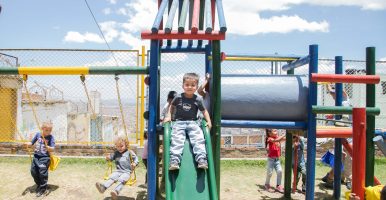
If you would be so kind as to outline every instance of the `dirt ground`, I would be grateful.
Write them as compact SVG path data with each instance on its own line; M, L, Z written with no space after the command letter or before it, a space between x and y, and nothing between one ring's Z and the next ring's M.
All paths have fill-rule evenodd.
M29 171L30 166L27 158L21 161L14 161L14 158L0 158L0 199L91 199L110 199L110 190L107 190L104 194L100 194L95 187L96 181L101 181L106 169L106 165L93 163L82 163L80 164L63 162L56 171L49 173L49 188L50 192L47 196L36 198L34 192L35 186ZM266 192L263 188L266 173L264 167L248 166L228 167L222 168L221 174L221 186L220 197L224 200L228 200L275 199L284 199L280 193L272 193ZM137 174L137 184L134 186L125 186L120 195L120 200L139 200L146 199L146 186L144 183L144 177L145 171L143 165L136 170ZM315 199L331 199L332 190L323 187L320 178L328 171L328 167L317 167L316 178L317 176L315 191ZM305 199L303 194L297 193L292 195L293 199ZM276 179L275 173L271 180L272 184ZM346 191L346 187L342 186L342 194Z

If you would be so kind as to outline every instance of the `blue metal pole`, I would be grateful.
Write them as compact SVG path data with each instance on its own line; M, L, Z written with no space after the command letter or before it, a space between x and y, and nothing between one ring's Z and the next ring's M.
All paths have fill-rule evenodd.
M156 129L157 120L158 112L157 114L158 108L158 96L157 98L158 90L158 82L159 76L158 78L159 55L159 40L151 40L150 60L149 75L150 79L149 88L149 110L148 133L148 170L147 168L148 174L148 200L156 200L156 192L157 188L156 184L157 176L157 171L156 173L157 166L158 154Z
M163 16L164 13L166 9L167 3L168 5L168 0L163 0L160 6L156 17L152 27L151 29L152 33L157 33L159 29Z
M341 180L342 152L342 142L341 138L335 138L335 146L334 153L335 151L334 164L334 194L333 192L334 199L340 199L341 187ZM342 102L343 90L342 83L336 83L335 86L335 106L342 106ZM335 74L343 74L343 61L342 56L336 56L335 59ZM335 115L335 119L337 120L341 119L341 115Z
M286 71L300 67L309 63L310 61L310 55L300 58L299 59L292 62L283 66L282 65L282 70Z
M238 120L221 120L221 125L222 127L241 128L260 128L281 129L299 129L303 130L306 129L306 123L301 121L258 121Z
M173 1L170 7L169 8L169 13L167 21L165 27L165 33L170 33L172 30L173 23L176 12L179 5L179 0L173 0Z
M225 19L223 8L222 0L216 0L216 4L218 15L219 20L220 32L226 32L227 29Z
M180 22L182 13L183 9L182 11L183 7L183 4L186 4L187 7L188 3L183 0L179 0L179 4L178 19L179 24ZM180 47L182 46L182 40L178 40L177 42L177 46ZM186 16L187 12L189 12L186 10L188 9L184 10ZM185 15L184 19L186 22L186 17ZM185 22L183 23L185 26ZM179 27L178 30L180 31Z
M206 48L201 47L199 48L194 47L190 46L186 47L179 47L181 46L174 47L166 46L161 49L161 53L205 53L207 51Z
M206 73L210 73L212 72L211 67L211 60L209 60L209 56L211 56L211 44L207 44L206 46L205 44L205 71Z
M316 146L316 114L312 114L312 105L317 105L317 83L311 82L309 78L309 98L307 108L308 106L308 123L307 146L307 168L306 191L306 200L314 200L315 175L315 168ZM309 77L311 77L311 73L318 73L318 45L310 45L309 48L310 61L309 66Z

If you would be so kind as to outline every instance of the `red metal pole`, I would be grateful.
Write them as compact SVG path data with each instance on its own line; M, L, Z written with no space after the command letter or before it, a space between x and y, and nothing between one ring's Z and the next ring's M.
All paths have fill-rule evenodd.
M192 25L191 29L192 33L196 33L198 30L199 21L200 5L200 0L194 0L193 14L192 19Z
M352 130L350 129L325 129L321 130L317 130L316 137L319 138L347 138L352 137Z
M312 73L311 76L311 81L314 82L323 82L342 83L355 83L374 84L378 84L380 81L380 76L378 75L350 75L330 74L318 74Z
M353 151L352 162L354 163L352 166L352 193L354 193L360 197L360 199L364 199L365 189L365 176L366 162L365 164L366 158L366 108L353 108Z

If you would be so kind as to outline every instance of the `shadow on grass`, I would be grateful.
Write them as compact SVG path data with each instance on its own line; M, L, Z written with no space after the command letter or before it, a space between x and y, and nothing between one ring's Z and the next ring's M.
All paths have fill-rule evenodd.
M34 193L38 192L35 190L37 190L37 186L35 183L35 185L27 187L22 193L22 196L25 196L27 194ZM57 185L52 185L48 184L48 193L47 195L52 192L58 189L60 187Z
M135 200L137 199L129 197L123 196L118 196L117 199L120 200ZM110 200L113 198L109 197L105 197L107 198L104 198L104 200Z

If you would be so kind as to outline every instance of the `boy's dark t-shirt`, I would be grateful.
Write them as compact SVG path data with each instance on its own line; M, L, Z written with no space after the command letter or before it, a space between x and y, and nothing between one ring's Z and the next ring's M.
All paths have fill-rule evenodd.
M34 153L39 156L49 156L49 153L48 153L43 140L40 133L36 133L31 142L33 146L36 142ZM55 141L53 136L51 135L49 135L44 137L47 142L47 145L51 147L55 147Z
M194 94L192 98L186 98L184 93L181 93L175 97L171 103L172 105L176 107L173 121L182 121L197 120L197 116L198 110L202 111L206 110L205 109L202 98Z

